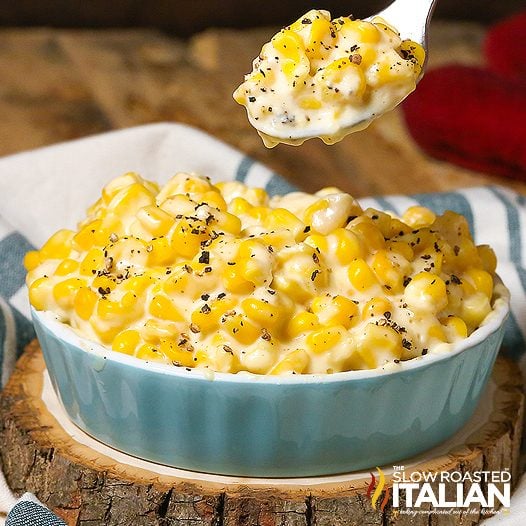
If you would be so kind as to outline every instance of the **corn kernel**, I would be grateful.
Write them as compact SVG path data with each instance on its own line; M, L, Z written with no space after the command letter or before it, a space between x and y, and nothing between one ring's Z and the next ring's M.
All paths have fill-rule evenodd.
M290 373L301 374L305 372L308 367L310 360L309 356L305 350L302 349L298 349L290 352L275 365L268 374L275 375L280 375Z
M159 350L161 354L165 355L170 362L186 367L192 367L194 364L194 355L190 348L178 345L176 340L170 339L161 339L160 341Z
M74 300L74 306L75 312L80 318L84 320L88 320L92 315L96 304L98 299L97 295L94 291L87 287L81 287L76 294Z
M290 60L295 64L299 63L305 51L303 42L300 36L296 33L290 30L284 29L274 36L271 41L274 48L286 58Z
M387 251L383 250L378 250L372 260L371 266L377 278L381 284L387 287L391 293L397 293L401 291L403 287L403 276L399 268L389 257Z
M383 297L374 297L365 303L362 312L362 319L365 320L369 319L373 317L390 316L386 313L391 313L393 308L392 304L387 298Z
M143 344L139 346L136 352L136 357L144 360L151 361L162 361L163 356L157 347L147 344Z
M172 248L170 241L165 237L159 237L150 241L147 249L148 253L148 264L151 266L167 266L174 262L176 255L175 251Z
M171 245L173 250L179 255L185 258L192 259L197 254L201 247L201 243L209 237L206 229L202 226L190 225L186 219L182 219L175 228L171 238Z
M53 288L53 296L58 305L63 309L68 310L72 308L74 303L75 297L80 288L86 285L84 280L77 278L69 278L56 284Z
M246 315L253 321L268 328L274 327L282 321L282 309L261 300L254 298L245 298L241 304Z
M155 205L148 205L138 210L136 216L144 228L154 237L164 236L174 224L174 219L166 212L157 206Z
M116 285L116 281L108 276L104 275L100 275L93 280L92 285L95 289L98 289L101 293L108 294L115 289Z
M438 276L425 272L421 272L412 278L411 282L407 286L404 293L405 300L412 309L419 311L439 312L447 306L448 302L446 286L443 280Z
M235 338L240 343L244 345L250 345L261 336L261 330L252 323L251 323L247 317L239 314L234 316L228 316L222 325L229 335Z
M140 339L139 332L136 330L128 329L123 331L122 331L116 335L112 343L112 349L117 352L119 352L133 356L138 345L139 345Z
M448 340L451 342L457 341L459 339L465 339L468 335L468 330L466 324L462 319L457 316L449 316L442 322L448 334Z
M33 251L29 251L25 254L23 264L27 271L33 270L39 266L41 262L40 252L36 250L31 250Z
M373 323L368 323L365 328L363 335L359 340L357 344L357 351L361 358L365 363L367 368L375 368L380 366L387 361L401 358L402 352L401 337L395 330L390 327L384 326L378 326Z
M421 206L412 206L407 209L404 213L402 217L403 222L409 225L413 228L420 228L427 227L433 224L436 219L436 215L429 209L425 207Z
M318 354L322 353L330 349L339 343L343 335L343 329L337 326L335 327L324 328L311 332L306 339L306 345L314 352Z
M58 265L55 271L55 275L60 276L64 276L72 273L76 271L79 267L79 263L71 258L66 258Z
M370 289L375 286L380 285L372 270L362 258L358 258L351 262L348 268L348 277L351 284L356 290L362 292Z
M104 254L102 250L98 248L92 248L81 261L79 271L81 275L86 276L92 276L96 274L101 269L105 268L105 259Z
M305 311L301 311L292 317L287 326L286 333L289 338L294 338L309 331L316 329L320 326L319 320L315 314Z
M352 260L364 257L364 249L363 244L359 237L354 233L347 229L342 228L338 228L330 235L335 237L336 247L335 253L340 264L345 265L349 264Z
M71 244L75 233L69 230L62 229L51 236L41 249L40 253L43 258L50 259L62 259L68 257L71 251Z
M484 270L470 268L464 273L463 277L469 279L475 290L484 293L487 298L491 300L493 293L493 279L490 273Z
M165 296L161 295L157 295L153 297L149 307L149 311L152 315L164 320L177 321L183 321L184 318L180 311L176 306L172 300Z
M487 245L479 245L477 248L478 254L480 258L482 265L483 269L492 274L495 272L497 264L497 260L494 252L492 248Z
M31 305L37 310L44 310L48 307L50 294L53 285L51 280L47 277L41 277L32 282L29 287L29 297Z

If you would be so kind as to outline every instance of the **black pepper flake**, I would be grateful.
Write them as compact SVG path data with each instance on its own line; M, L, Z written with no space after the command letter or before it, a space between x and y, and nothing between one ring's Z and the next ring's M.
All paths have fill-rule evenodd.
M315 253L313 253L312 256L313 261L317 264L319 264L320 261L318 255Z
M198 262L204 264L209 264L209 252L207 251L203 251L200 256Z
M223 345L223 350L228 353L232 355L234 355L234 353L231 347L227 345Z
M303 19L302 19L301 23L306 25L311 24L312 24L312 21L310 19L306 18L305 18Z
M422 355L426 355L428 352L428 348L424 348L423 350L422 348Z
M204 314L209 314L211 311L211 309L209 305L205 303L202 307L201 306L200 312Z
M272 295L276 294L276 291L271 289L267 289L267 292Z
M262 334L261 338L266 341L271 341L272 338L271 335L266 328L262 328Z
M407 286L412 280L412 278L407 276L405 278L404 276L403 286L406 287L407 287Z
M306 233L310 232L311 228L311 227L307 225L304 229L303 232Z
M104 295L110 294L111 290L109 287L103 288L103 287L99 287L98 290L99 294Z
M212 271L212 267L208 266L209 267L205 267L204 270L205 273L210 273Z
M402 346L406 349L410 350L412 347L412 343L408 340L405 338L403 338L402 341Z
M116 233L111 233L111 235L109 237L110 242L115 243L119 239Z
M193 272L193 271L192 267L187 264L185 264L183 268L184 268L184 269L187 273L192 274Z
M226 293L224 292L220 293L219 293L217 297L219 299L224 299L222 298L226 297Z
M455 256L458 256L460 251L460 247L457 245L456 244L453 248L453 249Z
M358 216L354 215L349 215L351 216L348 216L347 220L347 224L354 220Z
M387 311L383 313L383 315L388 321L391 317L391 312L389 311Z
M201 298L203 301L207 301L210 297L210 295L208 294L203 294L202 293Z
M229 262L231 261L227 262L227 265L231 266L236 265L236 262Z
M316 269L316 270L313 271L311 275L311 281L315 281L316 278L320 272L320 271Z
M195 334L199 333L200 331L200 329L197 324L191 323L189 327L191 332Z
M256 101L256 97L252 96L250 96L249 98L248 96L248 101L250 102L254 102Z
M457 275L451 274L451 282L458 285L462 284L462 283L461 279L456 276Z
M421 259L427 260L431 259L431 255L427 254L425 254L421 256Z
M379 219L379 216L376 214L372 215L371 218L372 220L376 220Z

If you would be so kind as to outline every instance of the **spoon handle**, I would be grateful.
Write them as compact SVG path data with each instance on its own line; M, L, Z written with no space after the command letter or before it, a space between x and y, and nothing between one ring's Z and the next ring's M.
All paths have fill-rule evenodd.
M427 28L436 4L438 0L396 0L383 10L375 15L385 19L388 23L396 28L403 39L410 39L422 45L427 49Z

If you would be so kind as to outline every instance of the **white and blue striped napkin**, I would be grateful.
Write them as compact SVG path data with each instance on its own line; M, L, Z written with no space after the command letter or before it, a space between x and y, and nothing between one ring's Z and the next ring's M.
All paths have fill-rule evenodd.
M0 326L0 370L2 386L7 382L17 358L34 335L29 318L29 307L24 283L25 273L21 262L26 251L41 245L54 231L64 227L74 227L88 206L99 197L101 187L112 178L129 171L134 171L146 178L162 182L178 171L191 171L208 175L214 180L238 180L254 186L265 187L272 195L294 190L287 182L268 169L221 142L197 130L178 124L155 124L105 134L23 153L0 159ZM502 352L519 362L524 372L526 368L526 198L502 187L488 186L443 193L361 199L363 207L371 206L400 213L413 204L421 204L439 213L449 209L463 214L469 221L477 243L486 243L495 248L499 261L498 272L512 292L512 314L509 320ZM19 503L0 482L0 505L8 515L5 525L52 526L65 524L36 500L26 494ZM319 184L323 186L323 173Z

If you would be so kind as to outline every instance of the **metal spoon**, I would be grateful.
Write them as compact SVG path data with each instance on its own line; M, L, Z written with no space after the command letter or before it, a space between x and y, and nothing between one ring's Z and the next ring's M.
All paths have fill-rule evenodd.
M425 63L427 61L428 39L428 31L431 18L438 0L394 0L388 7L374 15L364 20L371 21L377 17L383 18L387 22L398 30L402 39L404 40L408 39L420 44L426 52L426 58ZM424 70L423 66L419 79L423 76Z
M427 54L419 76L416 80L417 84L421 80L427 60L428 36L429 24L435 7L438 0L395 0L388 7L374 15L364 19L370 22L378 18L382 19L398 31L402 40L411 40L421 45ZM272 147L281 142L294 145L302 144L306 140L313 137L320 137L324 142L331 144L338 141L347 134L365 129L374 119L393 108L391 107L381 113L363 115L351 122L340 122L339 130L335 133L334 128L330 132L322 127L318 129L311 127L307 129L301 127L278 130L274 130L271 134L261 129L261 125L250 118L251 122L258 131L267 147ZM410 93L405 93L405 96L396 101L396 106Z

